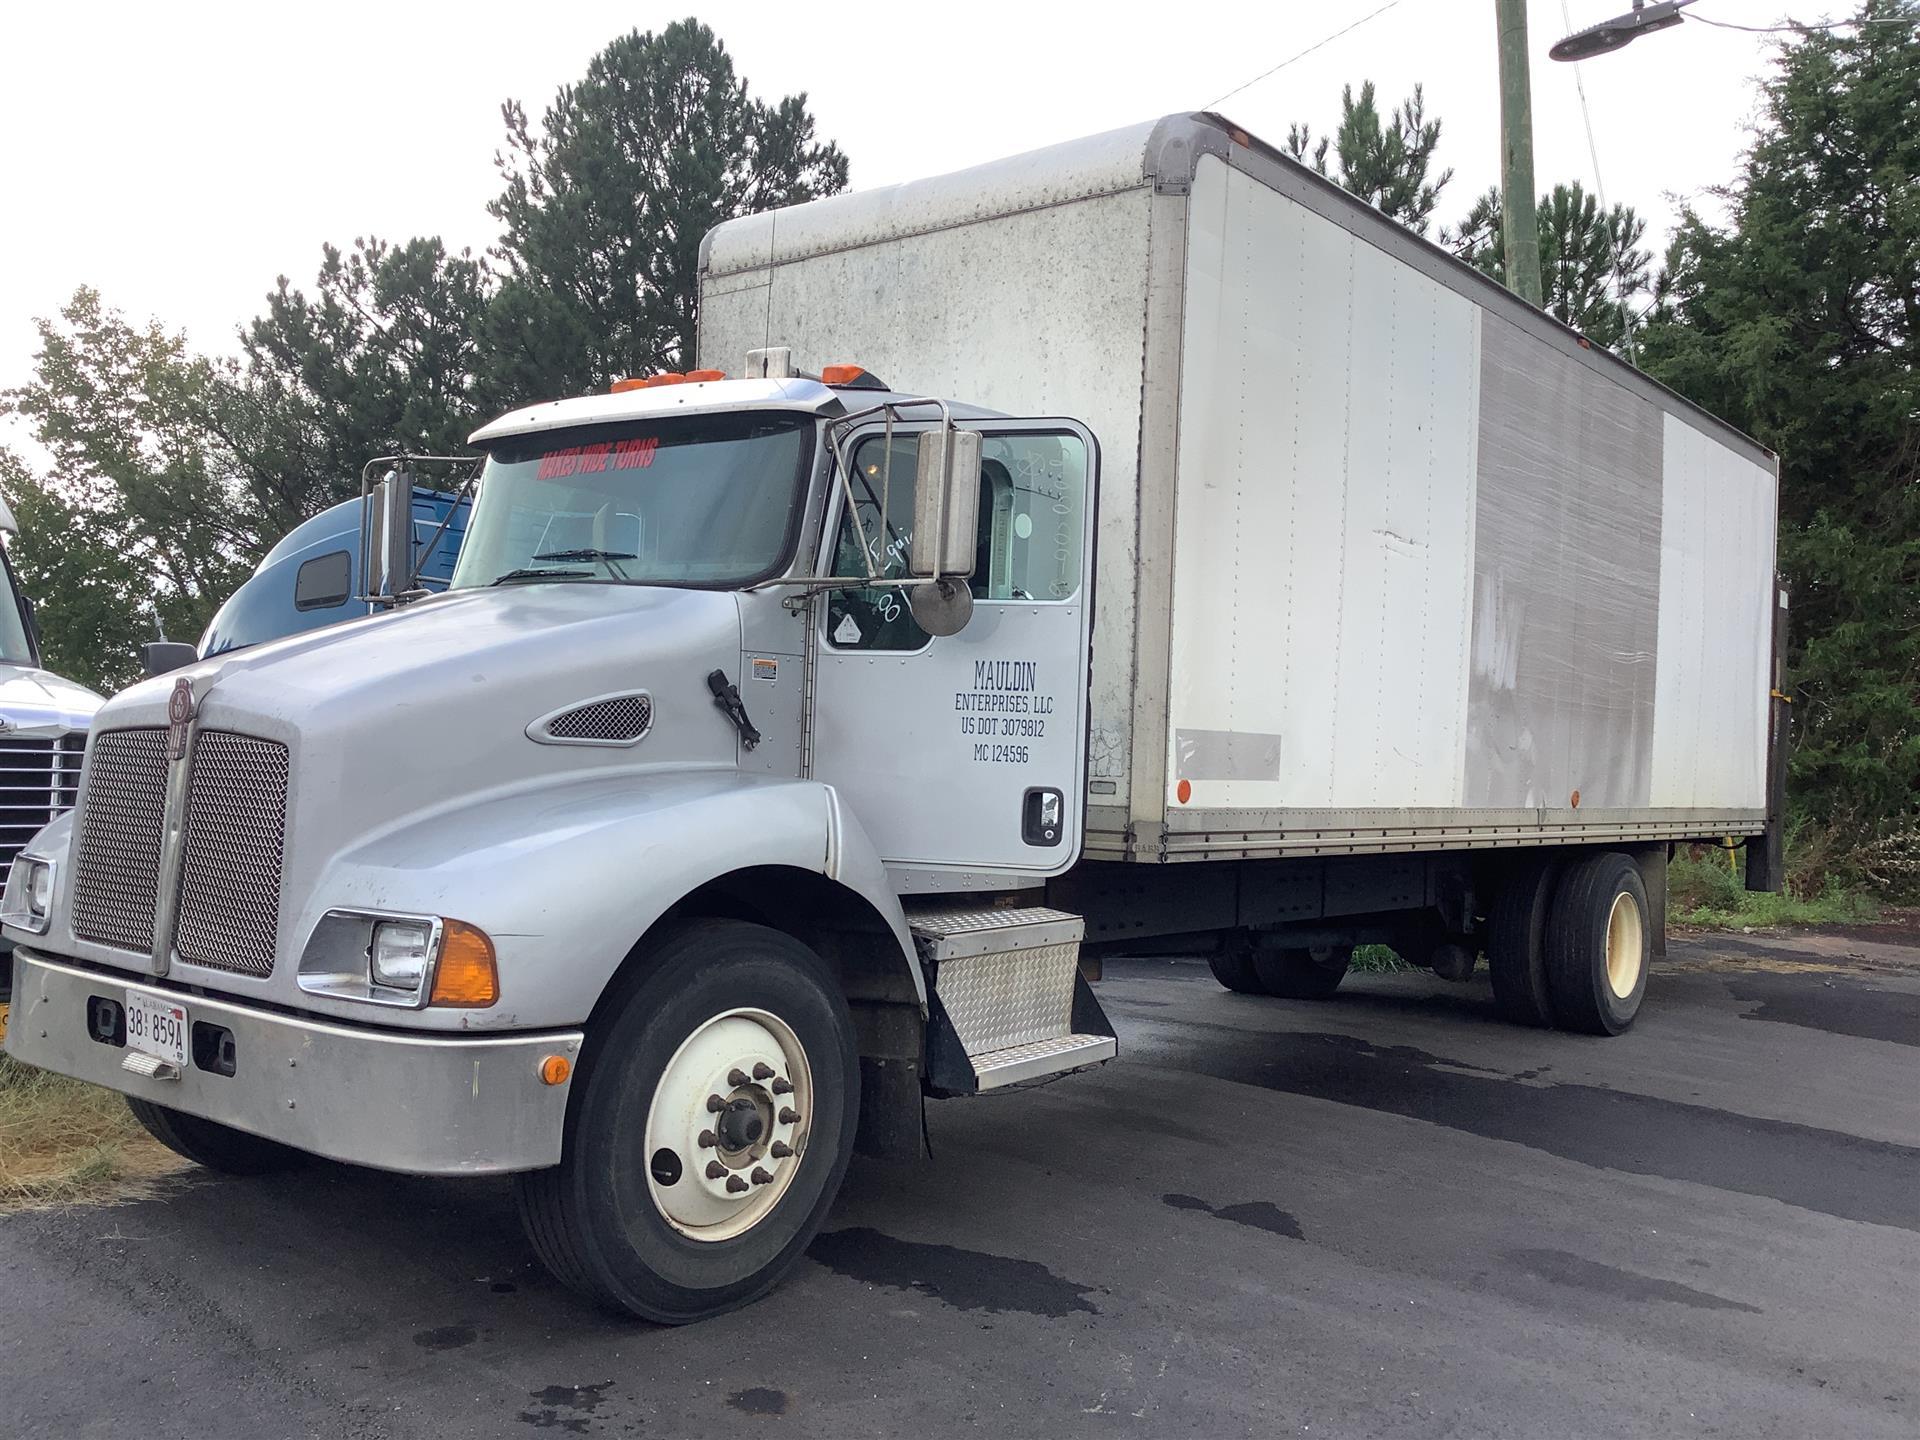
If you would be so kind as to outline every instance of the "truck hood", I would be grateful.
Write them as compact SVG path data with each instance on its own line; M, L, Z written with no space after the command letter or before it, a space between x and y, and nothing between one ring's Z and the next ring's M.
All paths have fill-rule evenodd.
M56 727L63 730L86 730L95 711L105 702L98 693L40 668L0 663L0 721L9 732Z
M94 728L165 724L168 697L181 676L191 681L201 726L280 741L291 751L290 806L302 813L288 828L288 865L298 870L296 850L330 852L340 845L490 790L535 785L592 771L612 775L661 766L732 765L737 759L737 735L713 703L704 679L715 667L736 675L740 652L739 602L731 593L591 583L520 585L449 593L402 609L212 659L134 686L107 703ZM650 695L654 722L647 738L629 749L534 742L526 732L535 720L589 700L639 690Z

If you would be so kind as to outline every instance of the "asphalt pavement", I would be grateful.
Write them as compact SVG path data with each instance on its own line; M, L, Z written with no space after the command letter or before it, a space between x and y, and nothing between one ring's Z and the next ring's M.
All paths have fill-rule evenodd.
M523 1242L505 1184L427 1182L326 1165L263 1181L189 1177L163 1198L125 1206L0 1218L0 1435L75 1437L480 1436L1029 1436L1870 1437L1920 1434L1920 950L1857 937L1785 941L1740 937L1677 941L1632 1032L1613 1041L1518 1030L1495 1020L1485 979L1451 986L1423 974L1354 976L1331 1003L1294 1003L1229 995L1192 959L1111 960L1098 990L1122 1038L1115 1064L1030 1091L930 1106L933 1160L910 1167L860 1161L807 1263L772 1298L736 1315L677 1331L607 1318L548 1280Z

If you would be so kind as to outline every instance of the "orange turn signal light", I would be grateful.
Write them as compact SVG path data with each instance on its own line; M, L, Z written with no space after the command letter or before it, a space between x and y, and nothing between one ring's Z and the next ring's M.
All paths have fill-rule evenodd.
M493 1005L499 999L499 986L494 948L489 937L476 927L457 919L443 922L440 954L435 969L429 1004L456 1008L482 1008Z
M570 1060L564 1055L554 1054L544 1058L540 1067L540 1077L543 1083L549 1086L557 1086L564 1083L570 1076L572 1068Z
M725 372L717 369L705 369L686 372L684 376L685 381L692 383L720 381L727 378Z
M615 380L609 388L609 393L617 394L646 387L649 383L647 379L642 377L629 377Z
M821 375L822 383L828 386L847 385L857 382L866 372L862 365L842 363L824 366Z

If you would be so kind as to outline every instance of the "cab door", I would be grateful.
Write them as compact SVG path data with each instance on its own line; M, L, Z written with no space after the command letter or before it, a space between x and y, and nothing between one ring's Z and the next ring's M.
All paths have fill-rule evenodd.
M970 621L956 634L932 637L913 619L907 591L876 584L828 591L814 601L815 680L811 719L810 774L835 786L905 890L961 889L1059 874L1078 859L1083 833L1097 446L1090 432L1072 421L1050 420L962 421L957 428L981 431L980 496ZM905 578L912 535L918 426L895 425L890 436L878 426L856 433L846 447L856 525L840 486L829 508L824 574L864 575L863 543L880 579Z

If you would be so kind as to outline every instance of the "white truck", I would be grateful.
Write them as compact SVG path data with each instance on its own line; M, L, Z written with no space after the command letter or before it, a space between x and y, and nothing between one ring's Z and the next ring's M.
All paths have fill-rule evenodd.
M922 182L726 223L704 247L699 369L514 411L472 436L487 461L450 588L389 613L207 660L114 697L89 747L79 810L29 845L0 906L18 953L13 1055L121 1090L160 1139L212 1167L256 1171L311 1153L416 1174L514 1173L532 1246L561 1279L602 1303L659 1321L689 1321L754 1299L797 1261L833 1199L857 1139L881 1154L918 1153L924 1096L964 1096L1107 1061L1116 1042L1081 968L1104 948L1194 946L1235 991L1328 996L1357 942L1381 940L1455 978L1487 953L1501 1007L1516 1020L1612 1034L1633 1020L1661 934L1667 846L1692 837L1747 836L1762 882L1778 856L1772 455L1217 117L1187 114Z
M17 854L51 820L71 810L78 791L87 731L103 698L95 692L41 667L40 642L32 602L21 588L4 546L0 546L0 883L5 878ZM0 937L0 1003L8 999L10 942ZM9 503L0 498L0 534L18 535L18 525Z

